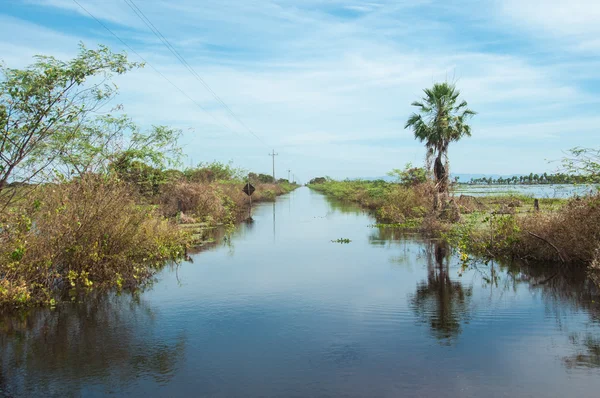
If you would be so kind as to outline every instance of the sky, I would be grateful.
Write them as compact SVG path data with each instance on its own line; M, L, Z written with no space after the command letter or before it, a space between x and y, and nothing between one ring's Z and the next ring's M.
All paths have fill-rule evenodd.
M271 149L276 150L276 175L285 179L289 168L299 181L325 175L335 178L378 177L409 162L423 164L425 149L404 126L413 109L410 104L422 96L422 89L441 81L454 82L477 115L471 120L472 136L450 146L450 172L481 174L524 174L556 171L566 150L575 146L596 147L600 131L600 0L461 0L455 1L345 0L133 0L135 4L203 80L196 79L123 0L76 0L147 61L150 65L114 79L121 92L115 101L141 126L168 125L183 130L182 144L187 164L218 160L258 172L271 173ZM36 53L68 60L76 55L80 41L90 48L104 43L114 51L127 51L132 62L141 60L72 0L0 0L0 59L11 68L27 67ZM226 104L235 117L215 98L202 81ZM175 88L153 68L169 79L187 95Z

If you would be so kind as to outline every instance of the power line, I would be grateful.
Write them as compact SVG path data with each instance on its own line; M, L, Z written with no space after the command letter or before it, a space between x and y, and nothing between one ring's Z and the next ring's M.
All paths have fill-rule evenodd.
M123 0L134 12L139 18L167 48L202 85L228 113L233 118L251 134L258 140L266 146L268 146L265 141L255 134L233 111L214 91L175 48L171 44L168 40L132 0Z
M73 0L74 4L75 3L99 24L117 39L132 52L140 58L144 63L149 65L152 69L192 102L203 111L214 119L218 124L222 126L228 130L232 133L237 135L237 133L233 130L226 124L219 120L211 113L208 110L198 103L174 83L162 73L151 64L115 33L97 18L81 4L77 0Z

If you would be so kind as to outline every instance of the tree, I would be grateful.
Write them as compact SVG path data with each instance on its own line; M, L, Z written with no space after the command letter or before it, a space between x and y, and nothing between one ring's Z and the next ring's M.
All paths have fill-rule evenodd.
M0 194L9 181L27 182L31 181L62 155L66 146L79 134L87 116L105 106L117 93L117 87L109 82L113 74L122 74L143 64L128 62L126 55L113 53L106 46L101 46L96 50L90 50L81 45L79 55L70 61L61 61L49 56L35 56L35 63L25 69L13 69L1 66L0 71L2 78L0 82Z
M445 194L448 190L448 161L447 152L450 143L459 140L465 136L471 136L471 128L466 121L477 113L469 109L466 100L459 101L460 93L453 84L445 83L435 83L431 89L424 89L425 94L421 101L415 101L411 105L418 108L418 113L413 113L406 122L405 128L411 128L416 139L425 143L427 151L427 158L429 165L434 158L433 169L438 193ZM438 206L437 199L434 206Z
M57 169L64 168L63 174L67 176L80 176L87 173L107 173L119 167L123 169L136 162L161 170L169 166L176 166L180 164L181 150L177 143L182 131L164 126L155 126L143 133L138 126L126 115L115 116L108 114L97 117L94 121L79 126L79 132L72 137L68 145L57 144L63 148L54 148L59 152Z
M562 168L568 173L578 175L582 181L586 183L591 182L598 182L600 179L600 149L576 147L569 150L569 154L568 157L564 158L562 162Z
M394 169L386 174L389 176L394 177L399 184L406 186L414 186L426 182L427 178L427 171L425 168L417 167L413 167L412 163L408 162L405 166L404 170Z

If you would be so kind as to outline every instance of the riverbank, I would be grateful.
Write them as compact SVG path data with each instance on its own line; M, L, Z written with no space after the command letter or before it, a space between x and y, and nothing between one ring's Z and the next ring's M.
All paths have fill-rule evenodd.
M147 283L157 271L170 262L184 258L187 249L203 241L203 229L225 224L232 225L247 216L248 197L242 192L244 180L234 178L212 181L193 181L187 178L172 179L149 191L142 189L142 185L114 176L88 175L70 181L27 188L21 186L18 199L0 214L0 309L13 309L33 305L54 305L63 300L76 300L79 295L95 290L119 289L135 290ZM297 185L283 181L279 183L255 183L254 201L274 201L276 197L295 189Z
M336 199L355 203L373 212L381 225L444 239L460 252L461 257L466 263L473 258L488 260L493 259L520 260L533 263L563 263L583 267L597 268L599 263L600 213L600 195L595 194L567 199L553 198L538 198L539 209L535 207L535 199L529 196L512 194L478 197L451 194L446 205L438 211L433 211L433 187L429 183L407 186L381 181L327 181L321 184L312 184L310 188Z

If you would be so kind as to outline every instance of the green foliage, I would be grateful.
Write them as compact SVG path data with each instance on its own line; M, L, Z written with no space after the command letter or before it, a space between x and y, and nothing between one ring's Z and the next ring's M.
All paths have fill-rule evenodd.
M189 168L184 171L185 178L191 182L197 182L208 183L218 181L241 181L247 173L244 169L233 166L233 162L224 163L216 161L211 162L201 163L199 165L193 168Z
M568 173L561 172L549 174L548 173L538 174L531 173L527 175L503 177L489 177L471 178L467 184L474 185L521 185L544 184L581 184L600 183L600 173L592 173L586 174L588 170L592 172L594 165L581 166L585 169L579 169L573 159L563 159L563 167Z
M447 152L450 143L459 140L465 136L471 136L471 129L466 121L477 113L467 108L467 101L458 101L460 93L453 84L445 83L435 83L431 89L424 89L425 96L419 101L415 101L411 105L419 108L417 113L413 113L406 122L405 127L413 130L415 138L425 143L428 159L435 158L433 169L439 192L446 192L448 188L448 179L447 164ZM442 158L446 159L444 163Z
M85 289L100 287L136 288L168 261L183 256L188 240L187 236L166 220L161 218L151 207L139 205L136 195L129 186L118 180L92 176L85 177L62 184L44 186L27 205L1 215L0 264L0 307L20 305L31 303L50 303L51 299L57 299L64 288Z
M427 180L427 169L419 167L414 167L410 162L405 165L405 167L403 170L399 169L394 169L386 174L389 176L395 178L398 183L405 186L415 186L419 184L425 183Z
M327 178L325 177L318 177L314 178L309 181L309 185L319 184L323 184L323 183L327 182Z
M166 176L161 170L148 165L145 163L138 161L132 161L127 158L122 158L111 164L111 171L117 175L122 180L135 186L140 194L144 196L153 196L159 194L161 185L166 182Z
M249 173L248 176L249 181L254 184L262 183L263 184L271 184L275 183L275 181L272 176L273 175L261 174L263 173L258 174L254 173Z
M123 73L143 65L127 61L125 54L113 54L107 47L101 46L96 50L87 49L81 44L78 56L69 61L62 61L46 56L35 56L36 62L25 69L0 68L2 78L0 88L0 192L11 178L17 176L23 181L30 181L42 173L44 169L58 160L69 145L82 134L82 127L88 115L108 103L117 94L117 87L110 83L111 76Z
M338 238L340 239L332 240L330 241L333 243L337 243L346 244L351 243L351 240L347 238Z
M408 225L413 229L415 225L421 225L424 218L430 215L432 191L431 184L419 184L412 186L405 186L380 180L376 181L351 180L343 181L336 181L330 180L323 183L309 185L310 188L323 193L328 196L341 201L357 203L363 207L373 210L380 222Z

